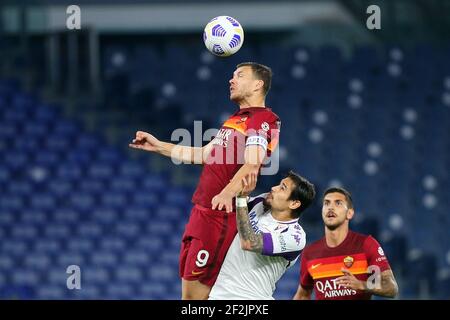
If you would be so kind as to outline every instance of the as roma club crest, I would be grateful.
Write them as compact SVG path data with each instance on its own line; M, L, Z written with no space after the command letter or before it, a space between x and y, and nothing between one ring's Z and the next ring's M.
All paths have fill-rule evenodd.
M354 258L350 256L346 256L348 257L345 257L343 261L345 266L345 267L350 268L351 268L354 262Z

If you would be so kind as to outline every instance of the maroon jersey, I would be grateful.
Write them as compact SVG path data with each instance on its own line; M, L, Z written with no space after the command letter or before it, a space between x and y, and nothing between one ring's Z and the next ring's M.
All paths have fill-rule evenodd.
M229 182L244 163L244 151L246 146L251 145L261 145L266 151L268 157L278 144L280 125L280 121L277 115L272 112L270 108L252 107L241 109L235 113L224 123L214 139L212 151L207 158L196 190L192 198L192 202L206 208L211 208L211 202L213 197L220 193Z
M316 299L321 300L327 299L336 300L351 299L349 300L362 299L370 299L372 295L361 291L346 288L336 284L335 279L343 275L341 268L347 269L360 280L365 281L372 275L368 271L369 266L378 266L381 272L391 268L388 261L379 243L371 236L361 234L350 231L345 239L339 246L332 248L328 247L326 243L325 237L307 246L304 250L301 257L300 283L303 288L308 289L314 288Z

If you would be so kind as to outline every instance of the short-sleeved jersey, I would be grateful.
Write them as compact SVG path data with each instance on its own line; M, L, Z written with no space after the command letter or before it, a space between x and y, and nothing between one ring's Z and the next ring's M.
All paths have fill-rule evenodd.
M389 263L379 243L371 236L349 231L347 236L339 246L332 248L328 247L324 237L306 247L302 253L301 258L300 283L303 288L308 289L314 288L316 299L321 300L327 299L336 300L347 299L351 300L356 299L371 299L371 294L347 288L342 287L336 284L335 279L343 275L341 269L343 268L348 270L360 280L366 281L372 273L368 271L369 266L377 266L381 272L391 268Z
M239 234L236 235L228 251L216 282L211 290L210 299L214 300L235 299L244 299L271 300L276 283L288 268L294 265L306 242L306 235L296 218L290 221L276 221L270 211L264 211L263 201L267 194L262 194L249 201L249 217L253 230L263 236L263 249L262 254L241 249Z
M212 198L221 192L230 181L245 162L244 155L245 147L251 145L258 145L264 148L268 157L278 144L281 123L278 117L270 108L262 107L251 107L242 109L235 113L228 119L224 123L213 140L213 147L204 165L197 188L192 198L192 202L207 208L211 208L211 204Z

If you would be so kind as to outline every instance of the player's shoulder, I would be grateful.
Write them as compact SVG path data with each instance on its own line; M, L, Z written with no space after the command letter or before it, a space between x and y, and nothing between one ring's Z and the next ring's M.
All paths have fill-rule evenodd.
M377 242L375 238L372 235L366 234L361 233L349 230L349 235L352 239L353 242L362 243L370 243Z
M325 243L324 237L321 238L311 243L307 244L303 252L305 254L303 255L307 255L309 252L313 252L317 250L317 249L321 249L324 247L324 243Z
M371 235L369 234L365 234L357 232L352 231L350 230L349 232L352 239L351 240L352 243L362 245L362 247L366 250L367 250L374 247L378 247L379 245L378 241Z
M280 121L280 119L278 115L274 112L273 112L271 108L266 107L264 108L258 108L258 109L253 111L252 113L252 117L256 119L264 119L269 122Z
M370 237L370 235L357 232L351 230L347 231L349 232L349 236L353 239L359 240L363 240L363 242L366 238Z

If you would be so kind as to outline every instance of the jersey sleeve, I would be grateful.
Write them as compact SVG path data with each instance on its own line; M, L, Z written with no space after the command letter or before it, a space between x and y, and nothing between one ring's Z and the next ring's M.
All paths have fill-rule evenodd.
M369 266L371 265L375 265L379 267L381 271L382 272L391 268L390 267L387 257L386 257L382 248L378 242L371 236L368 236L365 241L363 247L364 251L366 254L368 261Z
M300 263L300 283L303 288L308 289L312 288L314 284L313 279L310 273L309 273L307 265L308 265L308 261L305 250L303 251L300 258L301 262Z
M306 238L305 234L300 225L296 224L286 225L285 229L278 230L270 233L262 233L263 239L263 247L262 254L270 256L281 256L289 260L294 260L299 254L304 247L306 243Z
M280 131L281 123L279 119L274 113L270 112L263 112L254 114L247 124L246 134L247 136L246 142L246 146L253 145L258 145L262 147L270 154L276 147L278 143Z

